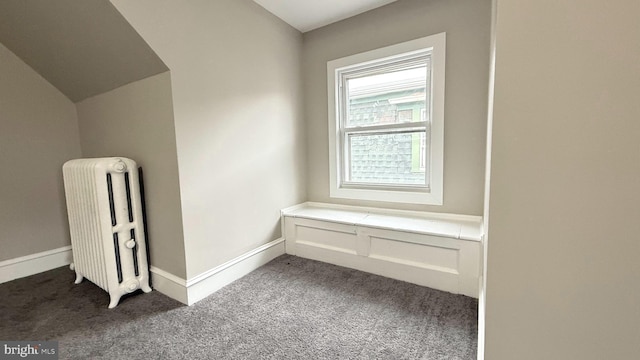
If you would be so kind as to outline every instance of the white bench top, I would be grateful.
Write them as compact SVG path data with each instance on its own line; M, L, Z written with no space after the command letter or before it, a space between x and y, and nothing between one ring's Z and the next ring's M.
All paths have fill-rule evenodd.
M476 216L408 211L391 210L319 203L306 203L282 210L282 216L300 218L376 228L430 235L473 241L481 241L483 233L482 226L482 217Z

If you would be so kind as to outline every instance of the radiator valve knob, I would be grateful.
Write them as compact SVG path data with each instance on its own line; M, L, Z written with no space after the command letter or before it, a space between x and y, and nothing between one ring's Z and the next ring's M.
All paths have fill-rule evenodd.
M139 282L136 280L130 280L125 286L125 290L130 293L138 289L139 287Z
M120 159L118 159L112 166L112 168L117 172L121 172L119 173L126 171L127 167L125 163Z

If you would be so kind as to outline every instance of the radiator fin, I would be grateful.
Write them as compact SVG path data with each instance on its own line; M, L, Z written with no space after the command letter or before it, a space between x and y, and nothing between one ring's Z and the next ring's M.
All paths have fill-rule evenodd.
M82 270L83 276L93 282L104 290L108 290L104 259L105 258L100 235L98 219L99 210L97 205L96 182L92 163L79 165L71 175L69 171L65 171L65 189L67 196L67 203L74 260L74 266Z

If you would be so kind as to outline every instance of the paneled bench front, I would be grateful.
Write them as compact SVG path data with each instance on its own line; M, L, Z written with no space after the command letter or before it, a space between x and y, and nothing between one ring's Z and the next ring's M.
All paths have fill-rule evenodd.
M481 261L482 217L473 216L387 210L317 203L305 203L282 211L282 222L286 253L372 273L453 293L478 298Z

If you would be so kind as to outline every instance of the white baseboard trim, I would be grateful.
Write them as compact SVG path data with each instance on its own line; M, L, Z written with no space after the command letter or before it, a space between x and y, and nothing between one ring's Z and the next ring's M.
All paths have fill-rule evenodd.
M186 281L188 296L188 305L191 305L199 301L212 294L221 288L246 275L271 261L281 255L285 254L285 249L284 238L279 238L242 255L195 277Z
M7 260L0 262L0 283L7 282L16 279L37 274L46 271L62 266L69 265L72 261L72 256L71 245L21 257Z
M188 304L186 284L186 280L153 266L150 266L152 288L167 296L176 300L184 304Z
M284 238L279 238L242 255L188 280L183 279L158 268L151 266L153 288L158 291L186 305L192 305L212 294L223 287L255 270L281 255L285 254Z
M191 305L215 292L225 286L264 265L279 256L285 254L284 238L279 238L242 255L193 278L186 280L156 267L150 266L153 288L158 291L184 304ZM71 264L73 262L71 245L59 248L0 262L0 283L40 273L59 267Z

